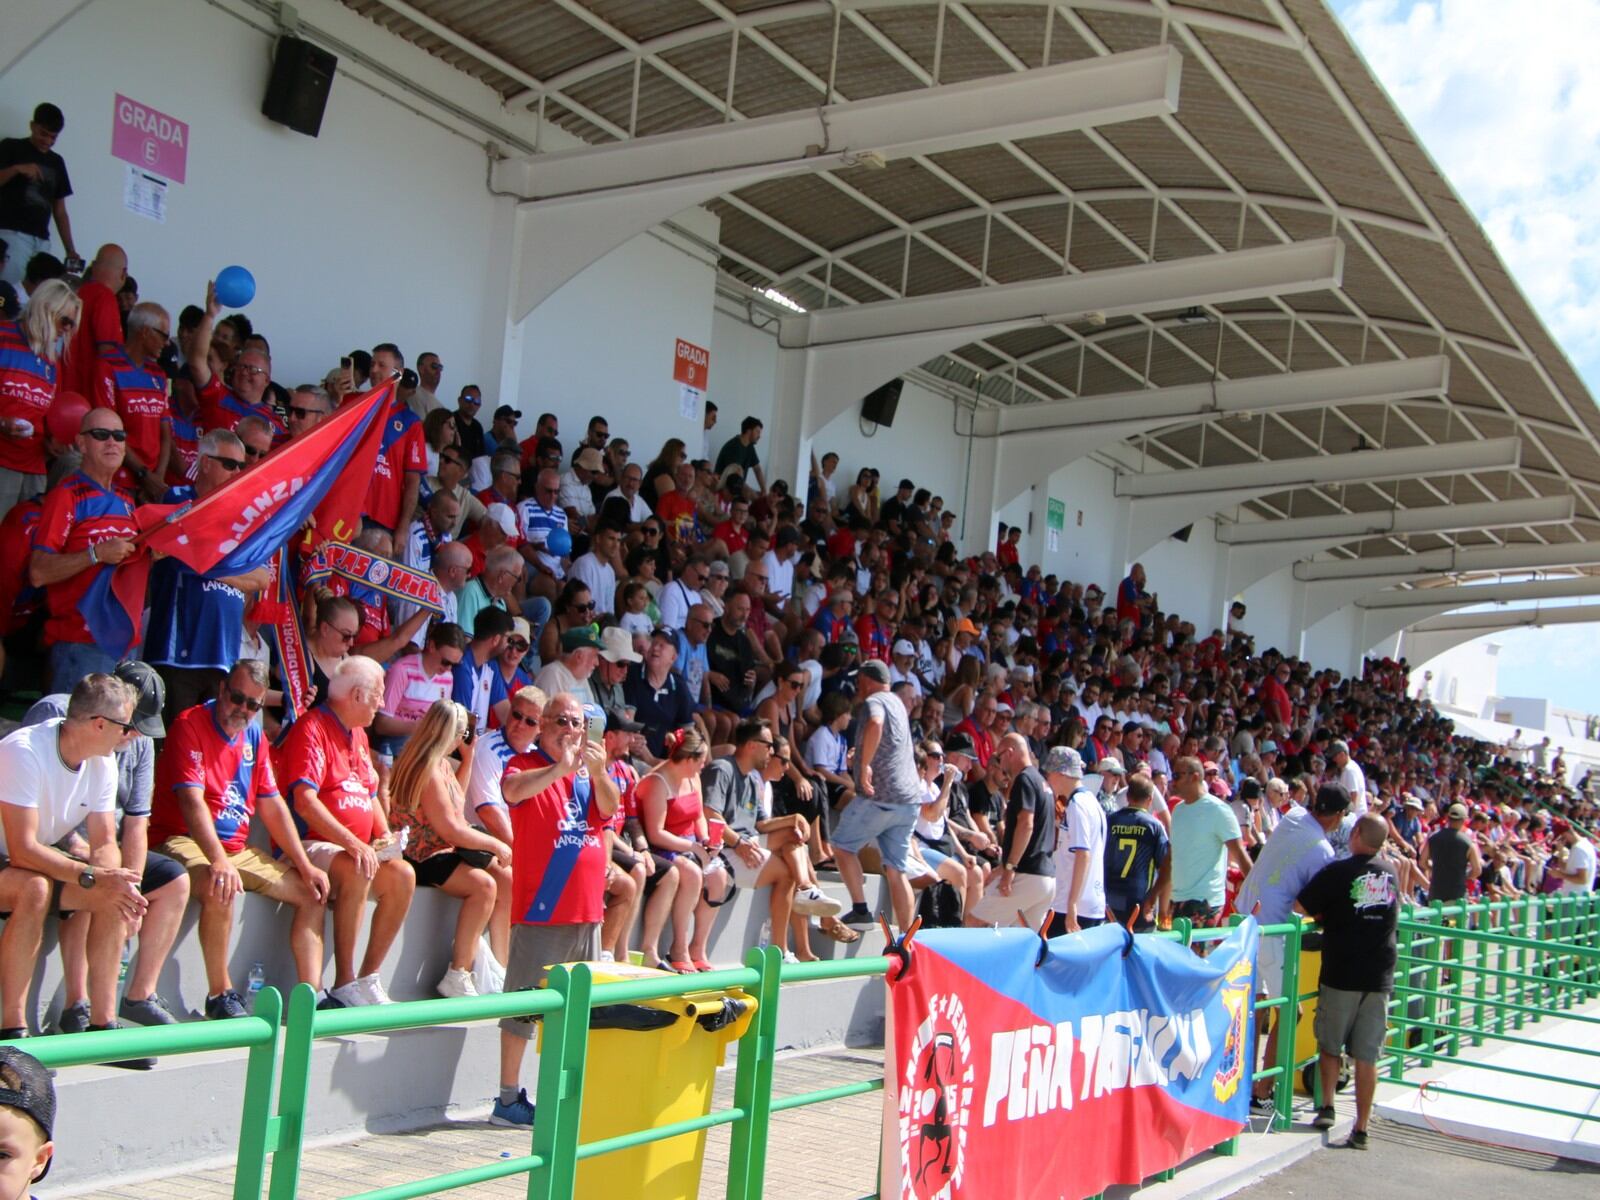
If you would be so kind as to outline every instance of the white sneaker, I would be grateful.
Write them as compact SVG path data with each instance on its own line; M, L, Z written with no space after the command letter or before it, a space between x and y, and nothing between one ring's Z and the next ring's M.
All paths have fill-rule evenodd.
M378 975L374 973L357 979L353 985L360 990L363 997L362 1004L389 1004L393 1002L385 990Z
M331 997L347 1007L357 1007L373 1003L366 995L359 979L350 983L333 988L328 992Z
M797 890L793 902L794 911L804 916L813 917L836 916L843 911L843 903L829 897L814 885Z
M440 996L448 998L475 996L479 995L471 970L450 968L439 982L436 989Z
M792 950L790 951L784 951L782 957L782 962L786 964L798 964L800 961Z
M609 951L601 951L598 961L602 963L615 963L615 957L613 953Z

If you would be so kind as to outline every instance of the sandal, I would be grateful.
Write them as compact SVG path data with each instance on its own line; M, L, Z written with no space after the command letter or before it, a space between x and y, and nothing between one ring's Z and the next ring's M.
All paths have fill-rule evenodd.
M703 959L695 959L692 963L693 970L701 973L708 972L715 970L714 966L709 962Z
M835 860L830 857L813 864L814 871L837 871L837 865Z
M693 963L687 960L673 960L668 965L669 969L677 973L684 974L695 973L697 969Z
M657 959L654 964L654 969L665 972L674 972L675 968L665 960Z
M822 934L842 944L852 944L860 940L860 933L844 924L836 917L829 917L820 922L820 930Z

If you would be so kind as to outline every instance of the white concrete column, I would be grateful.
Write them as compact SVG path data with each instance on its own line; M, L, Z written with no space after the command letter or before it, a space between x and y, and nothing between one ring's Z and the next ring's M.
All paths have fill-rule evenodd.
M999 423L996 411L979 409L971 418L975 435L969 439L969 457L963 506L958 515L957 528L960 532L959 549L966 554L976 554L994 547L996 513L995 497L997 488L998 439L991 436Z

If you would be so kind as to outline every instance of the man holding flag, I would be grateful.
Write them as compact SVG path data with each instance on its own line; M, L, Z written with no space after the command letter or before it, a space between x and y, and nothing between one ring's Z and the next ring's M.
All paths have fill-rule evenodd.
M79 608L104 564L119 564L135 553L138 530L131 498L114 483L126 456L126 435L121 418L114 409L100 408L85 414L75 445L82 457L80 470L46 494L40 520L34 532L28 571L31 584L44 588L48 613L44 636L49 656L49 692L70 692L79 680L92 673L109 673L133 639L118 645L99 639ZM132 614L136 634L139 614ZM143 586L138 599L142 609Z

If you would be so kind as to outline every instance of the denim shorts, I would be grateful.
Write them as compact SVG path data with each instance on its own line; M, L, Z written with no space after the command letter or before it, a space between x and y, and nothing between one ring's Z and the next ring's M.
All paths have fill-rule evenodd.
M854 853L871 841L876 845L885 867L903 874L907 873L914 825L921 808L916 804L885 803L858 796L846 806L839 817L830 840L836 848Z

